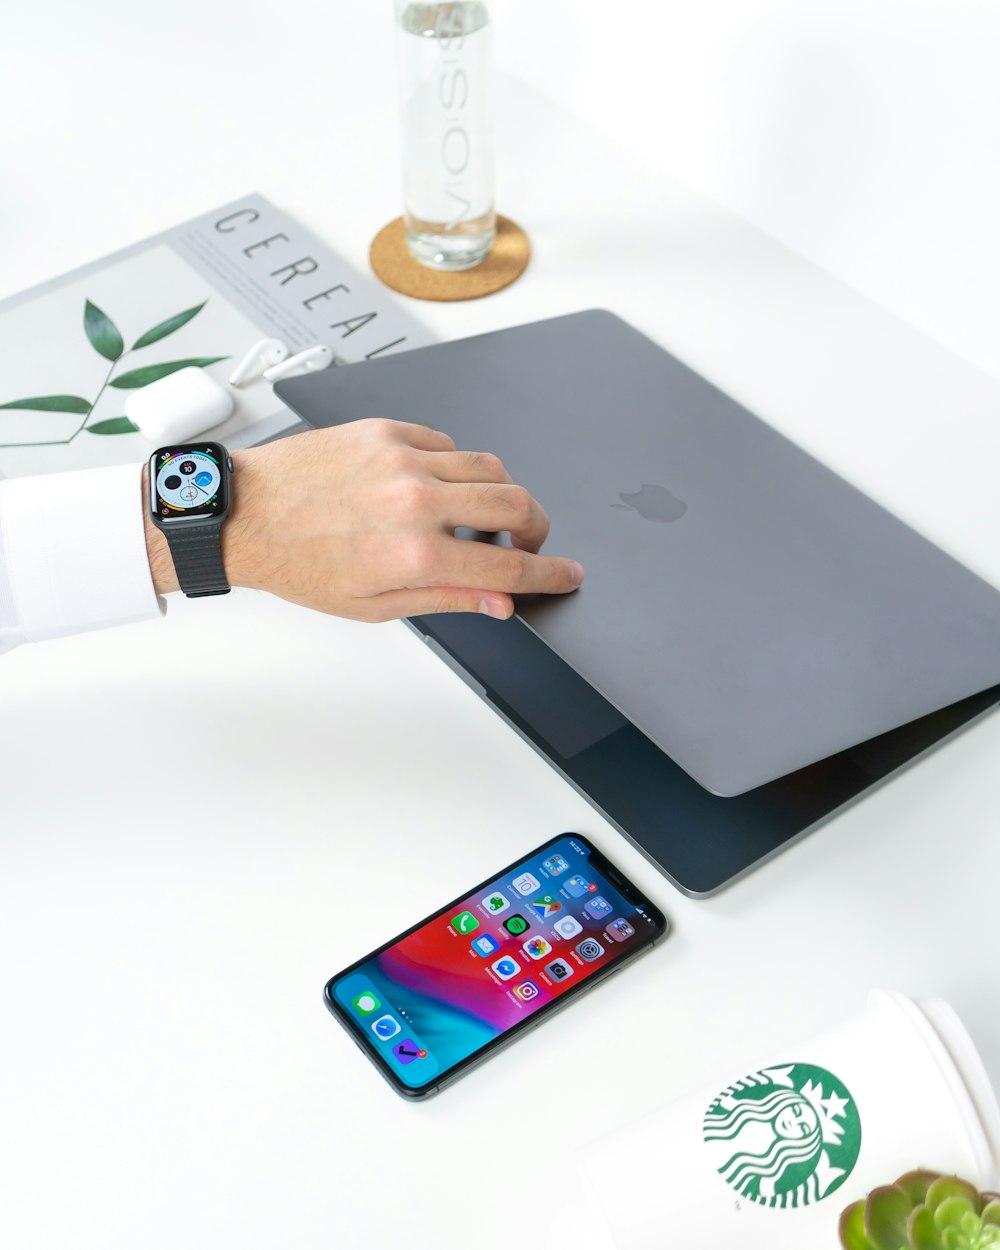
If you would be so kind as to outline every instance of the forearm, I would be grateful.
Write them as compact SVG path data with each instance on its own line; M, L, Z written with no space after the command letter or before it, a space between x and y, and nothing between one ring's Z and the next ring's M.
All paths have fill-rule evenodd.
M458 452L449 436L422 426L382 420L370 420L303 434L233 453L231 503L221 536L223 563L229 585L266 590L301 605L357 620L380 621L440 611L478 611L502 619L512 614L514 594L567 593L580 584L584 571L573 560L538 554L549 528L547 515L525 489L514 484L497 457L478 452ZM159 596L179 589L168 543L149 517L148 485L144 474L145 545L153 582ZM456 539L456 529L510 533L510 548Z

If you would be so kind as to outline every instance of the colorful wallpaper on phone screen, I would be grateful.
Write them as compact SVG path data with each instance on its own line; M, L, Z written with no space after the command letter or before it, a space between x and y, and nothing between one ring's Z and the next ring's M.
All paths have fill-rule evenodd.
M614 960L624 957L646 934L650 921L592 868L585 844L568 836L460 902L334 982L331 990L364 1041L406 1084L418 1089Z

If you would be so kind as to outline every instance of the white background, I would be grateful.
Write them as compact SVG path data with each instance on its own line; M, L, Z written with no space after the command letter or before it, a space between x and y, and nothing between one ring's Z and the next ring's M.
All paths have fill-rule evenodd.
M609 133L651 163L687 181L976 363L1000 376L1000 255L995 226L1000 200L1000 5L990 0L647 0L612 6L592 0L499 0L496 10L498 64ZM121 0L83 6L63 0L40 0L8 25L0 50L0 90L6 122L0 134L0 227L9 243L1 281L12 291L153 231L146 223L175 224L189 204L220 203L246 192L245 177L278 191L308 162L316 217L308 222L342 249L368 236L344 227L371 204L397 207L395 88L390 0L290 0L279 7L265 0L177 0L153 23ZM515 161L517 137L500 115L501 161ZM634 205L620 204L621 240L632 244ZM570 222L576 206L569 198L560 207ZM24 245L30 228L45 245Z
M1000 198L1000 6L993 0L716 0L625 3L619 6L564 0L508 0L499 29L500 62L608 131L644 158L679 176L981 366L1000 375L1000 246L996 232Z
M733 1075L861 1006L871 985L945 995L968 1023L994 1076L1000 1072L1000 1030L988 960L995 943L997 717L980 724L712 902L683 899L401 625L369 628L317 617L264 597L237 594L213 603L173 603L165 621L23 649L3 659L0 880L0 1242L13 1247L415 1247L471 1242L495 1250L521 1239L588 1236L574 1154L583 1143L690 1089ZM528 227L536 252L526 277L505 293L472 305L412 307L444 338L599 304L623 314L993 581L1000 584L1000 407L994 226L982 203L995 193L995 121L986 70L996 54L996 10L962 5L732 4L610 6L512 3L498 8L500 207ZM0 276L12 292L258 188L362 267L370 238L399 208L391 17L386 4L181 1L153 10L106 2L22 6L0 45ZM570 827L588 833L650 892L674 921L673 937L657 952L424 1107L396 1100L321 1007L325 977L553 833ZM937 68L936 108L924 85L929 59Z

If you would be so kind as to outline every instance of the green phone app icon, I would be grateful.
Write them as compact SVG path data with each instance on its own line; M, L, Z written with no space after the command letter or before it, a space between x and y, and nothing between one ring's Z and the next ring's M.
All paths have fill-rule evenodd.
M479 923L475 916L469 911L464 911L452 918L450 923L457 933L464 935L470 933L479 927Z
M369 991L364 991L352 1000L352 1004L359 1013L363 1015L368 1015L379 1009L382 1004L375 994Z

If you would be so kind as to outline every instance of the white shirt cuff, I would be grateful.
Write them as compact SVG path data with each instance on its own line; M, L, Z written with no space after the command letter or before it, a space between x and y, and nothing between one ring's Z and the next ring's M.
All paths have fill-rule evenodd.
M146 551L139 464L29 477L0 482L4 560L13 601L23 640L41 640L154 617L165 611L165 602L155 594Z

